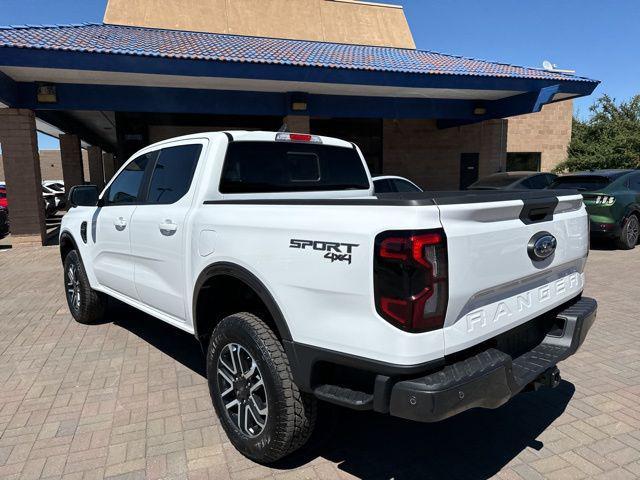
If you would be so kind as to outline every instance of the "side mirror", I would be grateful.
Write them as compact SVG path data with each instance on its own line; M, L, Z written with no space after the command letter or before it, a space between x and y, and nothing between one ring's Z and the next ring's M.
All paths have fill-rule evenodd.
M70 207L83 206L96 206L98 202L99 193L96 185L76 185L78 186L73 186L69 192L68 201Z

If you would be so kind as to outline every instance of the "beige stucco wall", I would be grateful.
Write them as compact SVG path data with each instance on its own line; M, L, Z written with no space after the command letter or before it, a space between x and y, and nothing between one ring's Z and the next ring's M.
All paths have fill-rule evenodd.
M504 120L493 120L466 126L443 129L438 129L434 120L384 120L383 129L383 170L385 174L399 175L407 177L423 188L433 190L458 189L460 177L460 154L465 153L479 153L479 177L494 173L504 167L507 126Z
M357 44L415 48L415 44L402 8L379 4L372 4L350 0L109 0L104 17L104 23L184 30L310 40Z
M567 151L571 138L573 101L563 101L544 106L540 112L508 118L509 126L507 140L507 152L541 152L541 171L551 171L554 167L567 158Z
M40 159L41 177L43 181L48 180L61 180L63 179L60 150L40 150L39 153ZM87 151L83 149L82 151L83 163L83 169L85 180L88 180L88 160ZM0 153L0 180L4 182L4 169L2 160L2 156Z

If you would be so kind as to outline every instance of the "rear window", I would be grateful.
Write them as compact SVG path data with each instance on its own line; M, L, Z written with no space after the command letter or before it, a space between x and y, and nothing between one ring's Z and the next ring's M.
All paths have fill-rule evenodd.
M525 177L524 176L500 175L492 175L479 180L472 185L468 188L500 188L508 186L512 184Z
M369 181L361 159L355 149L325 145L284 142L240 142L230 142L227 151L220 184L220 193L261 193L369 189Z
M574 176L559 177L551 184L549 188L554 189L576 189L580 191L595 191L603 189L611 183L611 179L606 177L593 175L583 176L576 175Z

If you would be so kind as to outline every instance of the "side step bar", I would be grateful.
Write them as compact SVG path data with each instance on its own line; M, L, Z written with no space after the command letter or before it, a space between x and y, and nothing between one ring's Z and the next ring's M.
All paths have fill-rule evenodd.
M317 398L337 405L357 410L371 410L373 407L373 403L374 395L359 391L351 390L351 389L334 385L324 384L315 388L313 392Z

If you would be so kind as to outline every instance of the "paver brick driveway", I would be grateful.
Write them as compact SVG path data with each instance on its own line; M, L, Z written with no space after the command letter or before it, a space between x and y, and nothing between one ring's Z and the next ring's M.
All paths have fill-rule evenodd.
M232 448L212 411L198 344L190 336L125 307L111 308L108 323L87 327L73 322L65 303L57 247L0 250L0 479L21 478L97 479L102 478L212 478L216 479L287 478L483 478L495 475L504 478L640 478L640 326L637 303L640 299L640 251L592 251L588 263L587 294L599 299L599 317L581 351L560 365L564 380L558 389L522 394L497 411L475 410L437 424L418 424L369 413L328 409L311 447L271 469L247 461Z

